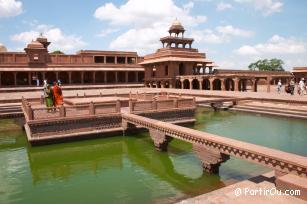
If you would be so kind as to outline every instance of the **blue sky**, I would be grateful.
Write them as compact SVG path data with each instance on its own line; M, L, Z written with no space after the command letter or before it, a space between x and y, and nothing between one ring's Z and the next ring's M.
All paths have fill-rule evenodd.
M175 0L122 0L112 1L92 0L88 1L80 0L54 0L50 1L44 0L0 0L0 43L6 46L9 51L20 51L42 31L52 43L49 50L59 49L67 53L74 53L81 49L116 50L123 50L136 51L141 55L149 54L161 47L159 38L167 35L167 30L174 19L178 18L187 30L185 36L195 38L194 47L203 52L221 68L247 69L248 64L259 59L276 57L284 60L286 69L291 70L293 66L307 66L307 13L307 0Z

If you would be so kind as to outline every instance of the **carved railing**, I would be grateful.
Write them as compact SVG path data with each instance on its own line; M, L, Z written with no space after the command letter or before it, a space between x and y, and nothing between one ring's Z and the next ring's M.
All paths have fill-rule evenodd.
M164 133L169 136L185 141L195 144L201 145L213 151L217 151L224 154L229 155L268 167L275 170L279 171L279 172L295 174L303 177L307 177L307 158L303 156L298 155L249 143L236 140L215 135L191 129L156 120L144 117L137 115L125 113L121 117L129 123L153 130L160 131Z

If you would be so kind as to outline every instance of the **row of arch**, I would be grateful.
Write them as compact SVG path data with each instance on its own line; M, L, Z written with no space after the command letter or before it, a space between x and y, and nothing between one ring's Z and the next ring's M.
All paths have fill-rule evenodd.
M83 71L85 72L77 71L62 71L58 72L0 72L0 86L18 86L37 85L37 78L41 85L45 78L48 82L52 82L60 79L63 84L89 84L112 83L142 83L144 76L144 72L132 71L120 71L116 72L112 71Z

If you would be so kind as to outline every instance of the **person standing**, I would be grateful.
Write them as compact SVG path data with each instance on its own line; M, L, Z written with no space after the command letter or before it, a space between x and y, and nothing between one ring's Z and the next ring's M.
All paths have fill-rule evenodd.
M304 77L303 79L302 77L299 83L299 93L300 95L304 95L305 89Z
M63 96L61 87L59 86L58 85L56 82L52 83L54 84L52 89L54 98L54 105L55 107L59 106L63 104Z
M45 99L46 107L48 108L47 112L49 112L53 110L50 108L52 108L54 103L53 98L54 100L53 92L49 84L46 85L45 95Z
M282 89L282 85L281 80L279 80L277 86L277 90L279 95L280 94Z

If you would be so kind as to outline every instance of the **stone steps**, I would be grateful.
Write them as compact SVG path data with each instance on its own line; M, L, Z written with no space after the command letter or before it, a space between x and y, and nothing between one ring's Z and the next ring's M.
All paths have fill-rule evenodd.
M19 102L18 104L14 103L10 104L11 103L7 104L0 104L0 118L12 118L23 117L23 113L21 108L21 104Z

